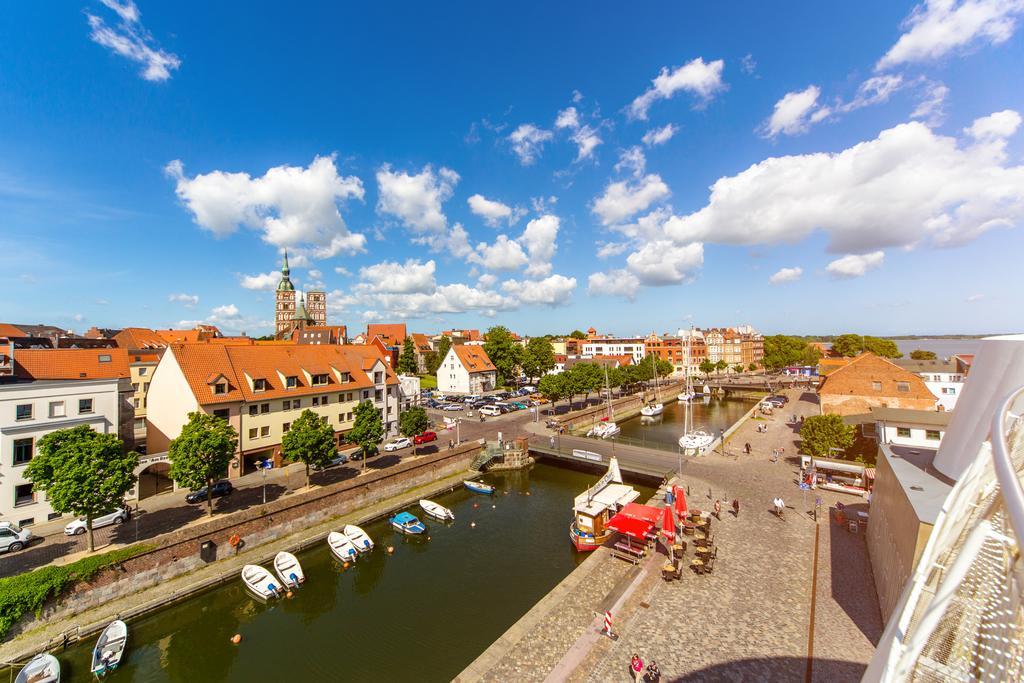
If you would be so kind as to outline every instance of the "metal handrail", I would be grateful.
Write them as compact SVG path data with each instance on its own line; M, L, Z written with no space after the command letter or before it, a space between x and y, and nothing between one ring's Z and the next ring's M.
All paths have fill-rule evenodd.
M1010 410L1011 406L1017 398L1024 394L1024 386L1021 386L1006 397L995 413L991 430L991 443L994 469L999 483L1004 504L1019 547L1024 545L1024 489L1015 471L1010 455L1004 421Z

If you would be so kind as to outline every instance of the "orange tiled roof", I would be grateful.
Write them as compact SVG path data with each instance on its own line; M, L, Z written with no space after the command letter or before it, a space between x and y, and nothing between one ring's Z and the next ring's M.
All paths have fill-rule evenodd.
M25 332L13 325L6 323L0 323L0 337L21 337L30 336L25 334Z
M425 334L413 333L412 336L416 350L423 352L431 351L430 341Z
M113 337L117 342L119 347L132 350L145 349L166 348L169 344L152 329L135 327L130 327L123 330Z
M460 362L469 373L474 373L496 371L495 367L481 345L454 345L450 348L454 350Z
M156 335L168 343L180 343L200 341L200 336L201 332L199 329L187 330L182 330L166 329L164 330L154 330Z
M383 365L387 384L397 386L398 380L381 355L372 347L349 345L262 345L240 346L200 343L172 345L171 350L199 403L204 405L242 401L257 401L266 399L296 397L373 387L372 377L368 375L378 361ZM223 394L214 394L211 385L220 375L227 379L229 389ZM328 374L328 384L312 386L305 374ZM251 387L249 380L264 379L268 389L256 393ZM297 388L287 389L282 377L297 377ZM346 382L340 381L346 372L351 379Z
M27 379L39 380L117 378L130 377L127 350L119 348L100 348L98 349L28 349L16 351L14 355L16 376Z
M376 336L380 336L387 346L398 346L402 344L407 335L407 329L405 323L401 324L368 324L367 329L367 338L371 339Z
M868 351L856 357L824 377L819 384L819 395L867 396L872 397L889 397L909 399L931 399L935 398L920 376ZM897 390L897 382L906 382L909 386L909 391L901 392ZM874 389L874 382L881 382L881 389Z

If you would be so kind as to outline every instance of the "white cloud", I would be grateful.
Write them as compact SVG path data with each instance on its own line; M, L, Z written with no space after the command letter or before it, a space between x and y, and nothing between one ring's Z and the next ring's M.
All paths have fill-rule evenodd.
M962 244L993 228L1013 226L1024 218L1024 166L1006 166L1005 139L977 142L938 135L920 122L909 122L881 132L878 137L836 153L818 153L765 159L734 176L721 178L712 185L708 205L693 213L666 221L665 233L677 242L704 241L744 245L799 241L819 229L828 235L830 251L860 253L892 246L912 246L926 241L938 245ZM994 126L996 134L1006 133L1011 126Z
M1001 140L1014 134L1022 121L1020 114L1012 110L1003 110L975 120L970 127L963 129L966 133L976 140L983 141Z
M478 287L482 289L491 289L499 278L495 275L490 273L485 273L480 275L477 282Z
M553 306L569 304L569 299L577 284L576 279L556 274L540 280L508 280L502 283L502 289L511 295L522 304L529 304Z
M524 123L515 129L508 137L510 143L521 164L525 166L533 164L540 155L544 144L553 139L553 132L541 129L530 123Z
M313 279L317 280L322 279L323 275L321 271L317 269L312 269L308 271L308 276Z
M929 82L921 99L911 114L911 118L924 120L926 124L932 127L939 125L945 117L944 105L950 89L942 83Z
M640 281L636 276L624 269L617 269L606 272L597 272L590 275L588 279L588 292L592 295L622 296L630 300L634 299L640 287Z
M793 268L784 267L779 270L771 276L770 275L769 282L771 284L779 284L796 281L800 279L803 273L803 269L800 267L791 267Z
M648 242L627 257L627 269L636 276L643 285L662 286L682 283L692 279L693 273L703 265L703 244L698 242L687 244L678 244L668 240Z
M786 93L774 106L773 112L770 118L762 124L759 130L764 137L775 137L781 133L788 135L796 135L807 131L812 123L819 121L827 116L830 112L829 107L819 106L817 101L821 91L816 85L811 85L802 91Z
M456 172L443 167L435 174L431 165L426 165L420 173L413 175L406 172L392 172L389 165L384 165L376 174L379 190L377 212L398 217L406 227L414 233L440 235L447 230L447 219L442 210L442 204L451 197L460 176Z
M527 276L538 277L549 275L551 271L551 261L557 248L557 237L560 226L560 219L554 215L548 214L529 221L519 241L526 247L529 257L529 265L525 272Z
M515 309L518 304L516 300L496 292L471 287L461 283L437 286L433 291L403 294L391 293L382 293L361 297L359 303L375 307L366 313L372 313L375 319L381 319L385 317L420 318L431 315L463 313L469 311L479 311L488 316L496 311Z
M175 294L169 294L168 301L182 303L187 307L191 307L197 305L199 301L199 295L191 295L183 293L177 293Z
M568 128L575 129L580 127L578 111L575 107L568 107L558 113L555 124L555 127L559 129Z
M232 304L228 304L215 307L212 311L212 317L222 320L233 319L240 317L240 312L236 305Z
M705 103L726 86L722 81L723 59L705 63L702 57L697 57L686 64L671 70L664 66L658 75L652 82L652 86L629 105L628 114L631 119L646 120L649 108L657 99L669 99L680 90L687 91L701 99L701 104Z
M494 244L479 243L476 248L476 252L469 257L470 262L477 263L490 270L502 272L515 270L528 263L528 259L519 242L511 239L507 235L499 234Z
M619 159L614 168L616 172L621 172L626 169L635 177L639 178L644 174L646 165L646 158L641 147L637 146L633 146L629 148L621 151Z
M86 13L88 23L91 29L90 40L125 58L142 65L141 77L149 81L165 81L171 77L171 72L179 68L182 62L176 55L159 48L152 36L140 23L140 13L132 0L126 0L120 3L115 0L100 0L104 5L115 12L121 20L116 27L109 26L101 17Z
M574 89L572 95L572 100L575 104L581 102L584 97L582 93L578 90Z
M748 53L741 60L741 70L747 74L754 74L756 71L757 64L752 55Z
M665 222L672 217L671 207L663 206L637 218L634 223L612 225L612 229L633 240L648 241L666 238L663 228Z
M104 305L109 305L109 301L105 299L100 298L95 300L95 304L97 305L106 306Z
M353 274L346 268L342 266L338 266L334 268L335 273L342 276L349 277Z
M271 272L253 275L240 275L240 285L246 289L262 291L274 291L280 281L281 277L280 272L271 271Z
M842 279L854 278L863 276L866 272L879 268L884 260L884 252L876 251L865 254L853 254L844 256L829 263L826 267L826 271L834 277Z
M649 130L642 138L642 141L646 146L651 147L666 143L669 140L678 132L678 127L671 123L662 127Z
M869 78L861 83L856 94L850 102L840 105L837 109L843 112L847 112L887 101L893 94L907 85L902 76L898 74L894 75L887 74Z
M965 298L965 302L972 303L984 299L985 295L980 293L976 293L968 296Z
M578 152L576 160L578 162L592 157L595 148L602 143L597 129L580 123L579 113L575 107L570 106L558 113L555 123L556 129L568 129L572 131L571 139L577 146Z
M600 244L597 254L598 258L604 259L619 255L625 252L629 247L629 242L611 242L609 243Z
M467 202L471 211L475 214L483 218L485 223L491 227L499 227L503 221L511 225L515 224L524 214L524 210L517 208L513 208L499 201L489 199L479 194L474 194L468 198Z
M436 265L433 259L424 263L414 259L407 259L404 264L388 261L361 268L359 272L360 282L356 287L361 291L384 293L429 293L436 289L435 275Z
M255 178L246 173L215 171L190 178L184 175L182 162L176 160L167 164L166 171L176 182L176 194L192 214L195 222L218 237L228 236L241 226L261 230L264 241L280 247L307 246L306 257L328 258L342 252L353 253L364 251L365 237L360 234L350 233L338 209L338 203L353 198L363 200L364 192L361 180L355 176L339 177L333 156L327 157L317 156L308 167L280 166L269 169L263 176Z
M879 70L887 69L911 62L923 62L938 59L955 50L965 49L980 44L1000 44L1010 38L1015 30L1017 16L1024 12L1024 0L927 0L915 7L901 26L906 31L879 61L875 68Z
M454 258L465 258L471 254L473 250L468 241L468 234L464 228L460 223L456 223L444 238L443 242L442 249L446 249Z
M619 223L646 209L652 204L667 198L671 194L668 187L657 174L650 174L633 182L623 181L609 183L600 197L596 198L592 205L592 210L605 226Z

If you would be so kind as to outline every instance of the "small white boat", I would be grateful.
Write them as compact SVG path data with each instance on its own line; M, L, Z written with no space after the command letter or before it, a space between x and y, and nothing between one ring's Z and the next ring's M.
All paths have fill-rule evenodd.
M420 499L419 504L426 514L441 521L454 521L454 515L451 510L430 500Z
M298 588L300 584L304 583L305 579L304 573L300 563L293 554L285 551L280 551L275 557L273 563L275 572L282 583L286 588Z
M327 542L333 554L340 560L344 562L349 561L355 562L357 558L358 551L346 535L336 531L331 531L327 537Z
M102 632L92 653L92 673L98 677L102 677L117 668L123 658L127 643L128 631L127 625L122 620L114 620Z
M705 455L714 441L714 436L703 430L695 430L684 434L678 439L678 444L685 454L692 455Z
M710 385L705 384L702 389L702 395L706 396L710 396L711 394L711 390L709 386Z
M611 421L599 423L586 434L589 436L605 439L619 434L621 430L615 422Z
M32 658L21 670L15 679L15 683L60 683L60 664L56 657L48 653L41 653Z
M664 404L660 403L649 404L641 408L641 415L647 417L652 417L660 415L664 412Z
M257 597L265 600L277 597L282 588L278 585L277 581L271 573L263 567L258 565L247 564L243 568L241 575L243 582L250 591Z
M468 480L464 480L464 487L473 492L488 495L493 495L496 490L494 486L485 483L481 481Z
M374 544L372 540L366 532L358 526L349 524L343 528L343 533L349 540L358 552L369 552L373 550Z
M678 402L689 402L695 395L691 392L680 393L677 397Z

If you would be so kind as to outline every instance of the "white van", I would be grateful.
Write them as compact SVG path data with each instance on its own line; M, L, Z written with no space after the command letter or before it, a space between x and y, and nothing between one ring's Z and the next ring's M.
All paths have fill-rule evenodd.
M486 416L498 416L502 414L502 411L495 405L486 405L479 409L480 414Z
M32 532L27 529L22 529L16 525L6 521L0 523L0 550L10 552L17 551L22 549L27 546L33 537Z

